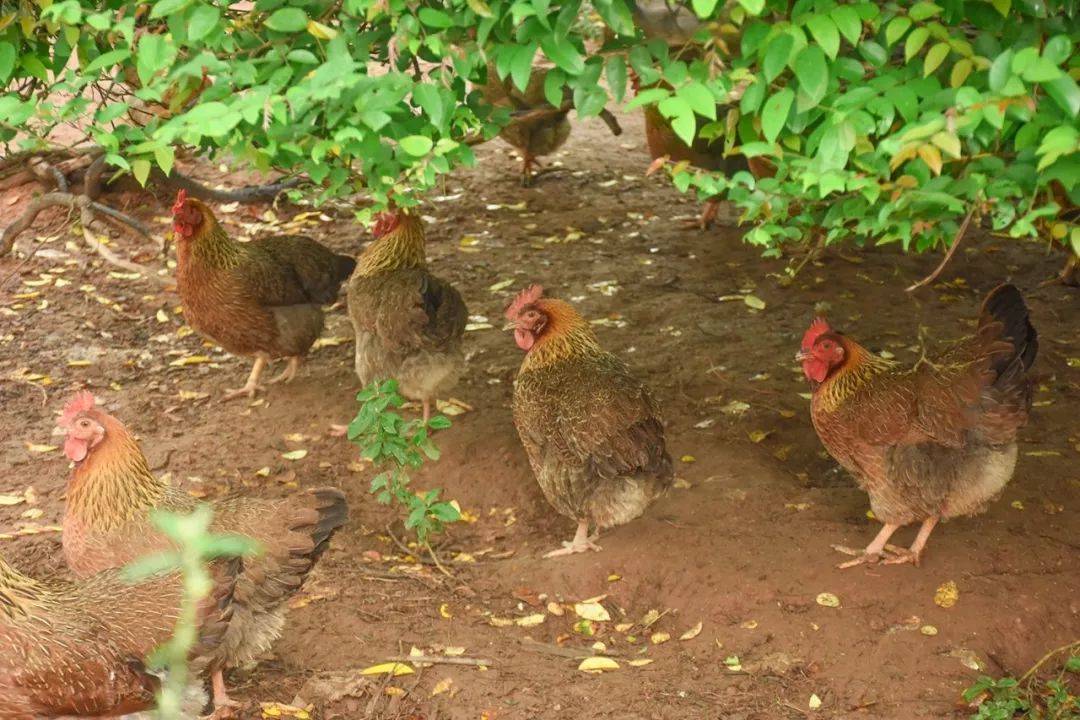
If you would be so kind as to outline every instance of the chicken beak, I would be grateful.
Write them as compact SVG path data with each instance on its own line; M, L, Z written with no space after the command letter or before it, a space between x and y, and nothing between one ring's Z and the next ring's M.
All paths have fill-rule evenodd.
M517 329L517 324L516 320L509 320L502 328L503 331L508 331Z
M801 363L810 358L811 356L809 352L800 350L795 357L795 361Z

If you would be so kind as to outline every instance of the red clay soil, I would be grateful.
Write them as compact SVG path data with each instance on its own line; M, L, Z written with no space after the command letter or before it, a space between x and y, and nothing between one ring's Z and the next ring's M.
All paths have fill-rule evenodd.
M902 718L964 717L956 702L978 675L1021 674L1048 651L1080 636L1080 422L1079 297L1073 289L1035 287L1061 264L1034 244L974 235L934 286L910 295L902 289L935 268L939 256L907 257L890 248L832 251L784 286L784 261L763 259L731 226L700 232L682 227L700 208L658 176L649 179L640 116L621 116L627 134L614 139L599 121L579 122L558 161L564 167L522 190L510 151L497 141L480 148L479 166L448 178L443 196L427 198L430 264L460 288L480 329L467 333L468 372L453 395L472 407L436 438L444 456L415 475L416 488L443 487L475 520L448 530L437 549L452 578L403 551L386 532L396 515L367 494L372 472L349 443L327 436L328 427L355 414L351 327L340 304L330 312L326 337L339 339L316 350L291 386L274 386L254 404L217 402L222 390L242 382L251 366L183 332L176 291L127 277L89 257L60 214L43 215L0 272L0 494L26 498L0 511L0 553L39 577L64 573L57 525L69 470L61 453L30 446L60 445L53 419L71 391L88 386L139 435L154 468L203 497L236 491L274 496L317 485L336 484L348 494L354 519L335 539L290 614L284 636L259 666L230 677L247 719L261 717L261 702L312 704L315 718L655 719ZM920 326L931 345L966 333L984 292L1006 279L1025 289L1041 339L1035 411L1023 433L1016 477L986 515L942 524L931 538L923 565L836 569L832 544L865 545L877 531L864 493L825 455L810 423L806 388L793 358L816 303L827 302L832 323L869 346L913 363L920 351ZM528 282L541 282L598 323L599 338L652 384L664 407L669 443L682 483L639 520L602 536L603 552L546 560L540 556L574 531L541 497L511 422L510 399L520 353L499 322L508 299ZM347 218L301 216L297 226L343 252L358 252L369 236ZM358 675L358 671L412 650L451 659L395 678ZM168 198L109 196L164 234ZM603 674L582 673L577 667L598 641L620 668ZM218 215L237 234L248 232L267 208L240 207ZM598 595L612 619L582 627L572 605ZM161 258L125 235L112 245L120 254L163 268ZM29 185L0 198L6 222L26 205ZM185 169L213 183L242 184L213 166L188 164ZM959 591L954 607L935 605L935 591L950 580ZM757 311L735 296L750 293L767 304ZM302 447L307 457L291 462L281 454ZM283 223L304 209L278 207ZM839 608L819 603L822 592L836 596ZM206 356L211 362L180 365L189 356ZM906 545L915 534L910 527L895 538Z

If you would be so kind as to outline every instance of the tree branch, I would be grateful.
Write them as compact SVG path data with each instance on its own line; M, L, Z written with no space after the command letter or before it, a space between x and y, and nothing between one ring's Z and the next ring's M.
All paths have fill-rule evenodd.
M182 174L174 169L168 176L158 169L154 167L153 176L156 181L176 190L182 189L196 198L218 202L230 202L253 203L274 200L279 193L299 186L305 181L299 177L264 185L247 186L236 190L222 190L210 188L189 177Z
M924 279L906 288L906 292L912 292L931 283L937 278L954 255L967 231L970 223L976 211L976 206L973 205L966 216L956 234L953 243L937 268Z

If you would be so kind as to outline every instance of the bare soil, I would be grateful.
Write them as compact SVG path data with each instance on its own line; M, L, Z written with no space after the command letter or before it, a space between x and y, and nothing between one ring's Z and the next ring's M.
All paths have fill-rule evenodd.
M347 421L356 411L350 324L341 304L329 312L326 338L290 386L276 386L254 403L220 404L222 390L242 384L250 365L184 334L175 291L118 275L87 254L62 213L44 214L0 268L0 494L27 498L0 508L0 552L24 570L43 577L64 573L58 530L68 469L61 452L32 446L62 444L52 426L67 395L88 386L139 435L154 468L207 498L228 491L280 496L308 486L335 484L349 495L353 516L307 584L271 657L230 679L247 718L261 717L261 702L313 704L317 718L656 719L679 718L933 718L963 715L956 701L979 674L1021 674L1048 651L1080 636L1080 419L1080 372L1077 291L1060 287L1037 288L1061 263L1038 246L985 235L971 237L935 285L910 295L902 289L934 269L940 256L908 257L891 248L831 251L784 287L785 260L764 260L732 224L705 232L683 228L700 208L661 177L643 178L648 158L639 115L621 117L626 134L614 139L599 121L581 121L556 161L563 167L525 190L517 184L518 163L498 140L480 148L480 164L449 177L443 195L426 201L431 266L458 285L482 329L467 333L468 373L453 395L473 408L436 437L444 456L415 475L417 488L440 487L472 515L441 538L437 552L453 577L442 575L422 553L405 552L387 533L395 514L367 494L373 470L357 462L357 448L326 434L331 423ZM920 327L930 345L965 333L984 293L1006 279L1025 290L1043 340L1037 368L1040 383L1015 478L985 515L946 523L933 534L922 567L884 566L838 570L832 544L863 545L878 531L865 496L825 453L810 424L806 388L792 357L817 303L827 302L832 323L872 347L913 363L920 353ZM600 553L546 560L540 556L573 533L572 523L554 513L540 495L511 422L510 399L520 352L498 326L510 296L528 282L541 282L595 320L602 343L628 361L655 389L665 409L668 442L683 483L639 520L602 536ZM478 664L436 664L396 678L361 677L357 671L415 649L438 657L453 647ZM343 252L359 252L369 236L348 218L301 217L295 225ZM105 199L166 232L169 198L115 194ZM613 619L582 633L572 604L597 595ZM218 212L238 236L256 231L266 206ZM621 667L601 675L580 672L577 664L600 641ZM112 241L117 253L164 268L154 249L124 236ZM236 186L250 179L190 162L183 169L210 182ZM7 221L26 206L31 186L0 197ZM949 609L935 604L935 590L953 580L960 597ZM265 229L279 229L306 209L281 206ZM736 296L748 292L767 303L757 311ZM543 612L539 626L504 623ZM837 596L840 608L817 603L821 592ZM281 454L302 447L308 456L289 462ZM646 629L641 621L653 609L661 616ZM906 545L915 533L908 527L896 539ZM194 355L210 362L176 365ZM700 622L700 635L679 640Z

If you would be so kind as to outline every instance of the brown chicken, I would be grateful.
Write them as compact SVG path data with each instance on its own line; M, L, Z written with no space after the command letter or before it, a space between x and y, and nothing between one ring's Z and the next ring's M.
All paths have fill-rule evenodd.
M859 556L839 567L877 562L886 550L892 554L884 562L918 564L928 538L940 519L980 513L1003 489L1013 475L1017 456L1017 432L1026 422L1031 403L1031 382L1028 376L1038 350L1037 335L1020 292L1012 285L1001 285L988 295L982 306L975 335L959 341L934 362L922 361L913 368L902 368L871 353L818 318L805 333L799 355L804 373L812 386L812 422L826 448L868 493L873 513L885 525L865 550L836 549ZM923 524L909 550L890 547L887 541L900 526L917 521Z
M65 454L76 465L68 485L62 536L64 555L72 571L81 576L122 565L151 552L170 548L170 541L154 529L149 520L150 511L157 508L190 513L199 502L184 491L154 476L136 439L122 423L96 406L93 394L81 390L66 406L58 424L66 431ZM275 500L244 497L225 498L213 504L212 532L243 535L257 540L265 551L257 558L246 563L239 578L228 630L214 657L213 685L217 716L227 715L231 704L225 690L222 669L247 664L269 649L282 630L286 600L297 592L336 530L347 522L348 512L344 495L338 489L322 488Z
M428 272L425 253L425 231L420 216L401 210L380 213L373 229L374 240L359 258L357 271L350 280L347 292L348 306L355 333L355 369L361 384L366 385L376 379L397 379L401 395L422 402L424 421L429 420L432 405L440 393L448 392L456 383L464 367L462 341L469 311L454 286Z
M306 236L270 236L247 244L230 239L208 207L197 199L187 198L181 189L173 209L175 235L177 239L177 284L187 322L196 330L231 353L255 358L254 366L244 388L228 391L225 400L241 396L254 397L265 365L272 359L288 358L288 367L269 383L292 380L300 363L324 328L323 306L335 302L341 285L356 267L354 258L336 254Z
M521 185L529 187L537 173L532 173L532 167L541 165L536 158L555 153L567 140L571 132L571 125L568 115L573 108L572 93L568 88L564 88L563 102L558 106L553 106L547 101L544 86L550 69L534 67L524 92L520 91L509 76L500 80L494 64L490 62L487 68L487 82L477 87L485 101L493 107L511 109L510 123L500 131L499 137L518 150L522 157L522 168ZM622 130L614 116L605 109L599 114L615 136L621 135Z
M589 324L567 302L543 297L543 288L534 284L520 293L506 311L507 329L513 329L516 343L526 354L514 385L513 406L514 422L544 496L560 513L579 522L574 540L544 557L601 549L594 543L601 529L623 524L641 515L648 506L670 488L674 478L671 458L667 451L658 406L650 391L620 359L602 349ZM596 535L589 536L590 524L598 529Z
M119 570L106 570L76 582L40 582L22 574L0 557L0 720L34 720L64 717L110 717L154 708L160 677L147 671L142 662L158 646L170 639L179 616L182 576L176 572L156 576L132 585L121 578ZM212 591L198 606L198 632L190 667L194 679L204 670L225 636L232 611L232 598L240 562L216 563ZM197 691L191 717L202 709Z

